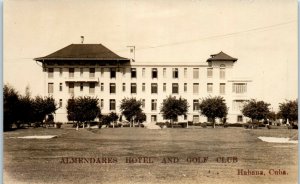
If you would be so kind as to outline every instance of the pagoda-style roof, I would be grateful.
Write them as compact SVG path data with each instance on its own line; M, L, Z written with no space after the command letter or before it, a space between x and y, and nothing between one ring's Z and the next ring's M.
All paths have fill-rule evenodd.
M237 58L234 58L221 51L220 53L211 55L211 58L207 59L207 62L212 61L232 61L234 62L238 60Z
M119 61L128 62L131 60L130 59L122 57L121 57L110 50L101 44L72 44L70 45L65 47L53 53L43 57L35 58L34 60L43 62L44 61L53 61L53 60L57 61L62 60L64 61L69 60L76 61L80 60L97 61Z

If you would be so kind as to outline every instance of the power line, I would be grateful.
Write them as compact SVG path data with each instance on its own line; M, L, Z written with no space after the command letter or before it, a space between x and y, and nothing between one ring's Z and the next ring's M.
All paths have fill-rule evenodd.
M290 21L284 22L276 24L266 26L258 27L241 31L234 32L230 33L223 34L210 36L201 38L183 41L170 43L162 44L154 46L149 46L137 48L134 49L136 50L140 50L153 49L163 47L171 46L176 45L183 44L200 41L214 39L230 37L237 35L253 32L260 31L266 31L271 30L278 27L290 24L297 22L297 20L292 20ZM124 49L120 50L116 50L113 52L120 52L127 51L127 49ZM101 54L105 54L110 52L101 52ZM32 58L21 58L24 59L34 59Z
M206 37L201 38L197 39L190 40L178 42L169 43L167 44L163 44L155 46L150 47L146 47L135 49L138 50L149 49L163 47L175 45L182 44L199 41L213 39L225 37L230 37L236 35L241 34L258 31L267 31L272 29L278 27L289 24L297 22L298 21L292 20L294 21L282 22L284 23L275 24L267 26L262 27L258 27L246 30L235 32L225 34L217 35Z

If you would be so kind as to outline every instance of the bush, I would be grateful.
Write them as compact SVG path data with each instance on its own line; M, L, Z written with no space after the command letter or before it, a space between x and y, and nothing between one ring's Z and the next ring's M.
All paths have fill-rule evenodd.
M156 126L157 125L161 127L162 127L167 124L164 122L156 122Z
M227 124L229 128L230 127L244 127L245 124L241 123L234 123L232 124Z
M197 123L193 123L193 126L201 126L201 123L199 122Z
M181 122L177 124L179 125L183 128L187 128L187 122Z
M56 124L56 128L61 128L62 123L61 122L57 122Z
M207 128L207 123L205 122L200 125L202 128Z

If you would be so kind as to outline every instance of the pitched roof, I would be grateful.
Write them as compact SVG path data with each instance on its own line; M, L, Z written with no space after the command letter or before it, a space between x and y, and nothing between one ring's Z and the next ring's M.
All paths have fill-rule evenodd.
M213 54L212 53L211 58L207 59L207 61L232 61L234 62L238 60L237 58L234 58L228 55L221 51L221 52L217 54Z
M34 60L38 61L49 60L120 60L129 61L129 59L127 58L121 57L110 50L101 44L72 44L70 45L65 47L53 53L43 57L35 58Z

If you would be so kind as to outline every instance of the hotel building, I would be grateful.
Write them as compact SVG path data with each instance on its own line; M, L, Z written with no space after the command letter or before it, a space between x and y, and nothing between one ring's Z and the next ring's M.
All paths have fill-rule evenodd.
M102 114L107 114L113 111L120 114L119 106L122 99L126 97L134 97L139 100L142 100L142 108L147 117L147 122L164 122L160 109L162 101L170 95L187 99L190 106L187 116L181 116L177 118L179 122L193 121L194 122L208 122L207 117L200 115L198 105L201 99L208 96L222 96L226 101L227 106L229 107L227 119L228 123L246 122L240 111L244 102L248 100L251 88L251 80L247 79L237 79L233 76L233 69L238 59L230 56L222 52L212 55L205 61L199 61L199 63L187 64L183 63L179 64L170 64L149 62L144 64L119 56L101 44L72 44L44 57L35 58L34 60L42 63L44 79L44 95L48 95L53 96L59 106L55 116L55 121L67 122L67 113L66 109L67 101L70 97L87 96L98 97Z

